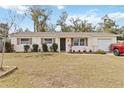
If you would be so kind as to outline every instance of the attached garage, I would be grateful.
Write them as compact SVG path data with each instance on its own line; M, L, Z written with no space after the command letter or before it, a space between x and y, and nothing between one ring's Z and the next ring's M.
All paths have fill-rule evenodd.
M112 38L100 38L98 39L97 40L97 49L104 50L105 51L109 51L109 47L112 43Z

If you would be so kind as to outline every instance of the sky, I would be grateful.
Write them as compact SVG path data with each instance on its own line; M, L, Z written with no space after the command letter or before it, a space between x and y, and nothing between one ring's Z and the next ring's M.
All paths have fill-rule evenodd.
M53 11L49 21L51 23L56 24L56 22L59 18L59 15L60 17L62 11L67 11L68 15L67 24L71 24L69 22L69 20L71 17L75 18L79 17L83 20L88 20L88 22L93 24L95 27L98 23L102 22L101 18L105 15L108 14L109 17L115 21L117 25L122 26L124 25L124 6L116 5L107 5L109 6L105 5L42 5L41 7L49 9ZM29 16L28 17L24 17L24 14L30 6L26 6L25 4L25 6L21 5L17 6L4 6L0 5L0 22L6 22L6 20L10 18L10 15L14 15L15 14L19 15L20 18L17 21L16 19L16 24L17 22L18 26L23 28L23 29L27 28L31 30L32 32L33 30L33 22ZM10 13L9 11L11 10L12 12Z

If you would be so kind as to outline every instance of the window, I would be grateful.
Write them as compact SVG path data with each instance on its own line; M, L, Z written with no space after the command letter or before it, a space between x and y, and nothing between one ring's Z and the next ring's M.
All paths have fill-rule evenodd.
M73 45L76 46L87 46L87 38L74 38L73 41Z
M46 44L52 44L52 38L45 38L44 41Z
M21 38L21 44L30 44L30 42L29 38Z
M73 41L74 46L78 46L79 44L79 38L74 38Z
M84 40L85 41L86 40L81 38L80 41L80 46L84 46L85 44Z

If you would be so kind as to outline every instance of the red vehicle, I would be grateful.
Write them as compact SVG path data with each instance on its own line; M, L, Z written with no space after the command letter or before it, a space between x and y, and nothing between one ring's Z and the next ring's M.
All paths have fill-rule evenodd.
M119 56L120 54L124 54L124 42L121 43L116 44L112 44L111 46L111 49L114 55Z

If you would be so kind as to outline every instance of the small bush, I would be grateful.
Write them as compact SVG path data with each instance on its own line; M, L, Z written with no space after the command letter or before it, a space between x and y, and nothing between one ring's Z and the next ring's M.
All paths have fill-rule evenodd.
M92 53L94 51L90 50L89 49L89 53Z
M80 53L82 51L78 50L77 52Z
M45 44L42 44L43 53L44 52L48 52L48 48L47 44L43 43Z
M97 54L106 54L106 52L102 50L98 50L94 53Z
M29 51L30 46L28 45L24 45L24 51L27 52Z
M83 50L83 54L84 53L88 52L85 50L87 49Z
M38 52L39 45L37 44L33 44L33 50L31 51L35 52Z
M75 53L75 50L71 51Z
M57 52L58 46L56 43L53 43L52 46L54 52Z

